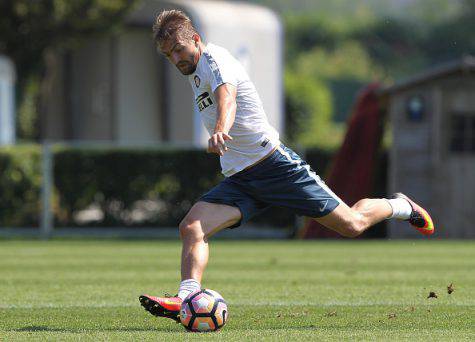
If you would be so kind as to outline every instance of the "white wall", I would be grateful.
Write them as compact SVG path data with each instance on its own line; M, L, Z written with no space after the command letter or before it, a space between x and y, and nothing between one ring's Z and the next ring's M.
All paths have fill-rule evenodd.
M112 118L113 104L111 100L113 95L111 86L114 79L111 71L111 65L113 56L113 38L109 37L100 37L91 39L83 46L72 54L71 69L71 108L68 108L65 114L72 115L72 138L82 140L109 140L113 138L113 127L114 123Z
M15 131L15 109L14 94L15 72L13 63L7 58L3 56L0 56L0 145L7 144L14 144L16 136Z
M115 86L116 92L116 137L118 141L141 142L151 142L161 140L161 97L160 80L163 76L160 71L159 65L160 61L151 40L150 29L140 28L136 28L128 30L119 36L117 43L117 62L115 71L118 75Z

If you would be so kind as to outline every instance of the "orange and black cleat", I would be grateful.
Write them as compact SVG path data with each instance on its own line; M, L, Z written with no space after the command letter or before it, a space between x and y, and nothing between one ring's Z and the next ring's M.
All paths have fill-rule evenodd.
M425 235L430 235L434 233L434 225L432 220L428 212L405 195L401 193L396 193L391 197L396 198L401 198L407 200L412 207L412 211L410 216L407 220L412 226L420 232Z
M172 319L179 323L180 321L179 315L182 303L182 299L176 296L174 297L169 296L161 297L155 297L147 295L142 295L138 297L141 304L145 309L147 311L153 315L159 317L163 317Z

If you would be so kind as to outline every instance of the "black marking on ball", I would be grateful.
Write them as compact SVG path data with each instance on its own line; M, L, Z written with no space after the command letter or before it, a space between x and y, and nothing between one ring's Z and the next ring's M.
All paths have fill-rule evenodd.
M213 321L214 327L213 331L214 330L218 329L219 326L217 320L215 316L213 316L215 315L211 316L212 321Z
M195 320L195 318L193 315L189 322L187 326L185 326L187 329L191 331L192 330L192 326Z
M214 298L214 302L213 307L210 313L212 315L214 315L216 311L218 304L219 303L217 299L213 297Z
M226 317L227 311L225 310L223 310L222 314L223 320L223 324L218 327L221 328L226 322Z
M225 316L227 312L226 310L223 310L222 317L223 315L223 324L218 327L221 328L226 322L226 318ZM217 308L218 303L224 303L227 307L227 304L224 299L217 299L215 304L216 306L216 310Z
M192 315L193 316L197 313L195 312L193 304L190 299L188 302L187 300L187 304L189 308Z
M197 296L202 293L206 291L202 289L200 291L195 293L194 295L187 299L191 301L192 300Z

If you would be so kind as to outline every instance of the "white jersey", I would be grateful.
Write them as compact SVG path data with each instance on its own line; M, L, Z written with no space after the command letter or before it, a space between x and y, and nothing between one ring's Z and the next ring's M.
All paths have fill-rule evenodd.
M214 95L216 88L223 84L228 83L238 88L236 100L237 106L235 120L229 132L233 140L225 141L228 149L220 159L223 174L228 177L253 164L264 157L276 146L280 144L278 132L269 124L261 101L254 85L240 63L224 48L209 43L203 51L194 73L188 76L195 95L195 109L199 112L204 125L211 136L214 132L217 116L217 102Z

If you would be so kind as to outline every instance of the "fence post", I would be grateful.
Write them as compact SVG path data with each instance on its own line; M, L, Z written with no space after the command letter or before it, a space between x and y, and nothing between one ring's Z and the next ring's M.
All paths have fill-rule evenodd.
M52 158L51 145L48 143L44 143L42 146L42 176L41 199L42 206L41 207L41 218L40 235L42 239L47 239L51 236L52 230L52 220L53 220L51 208L51 198L53 182L53 162Z

